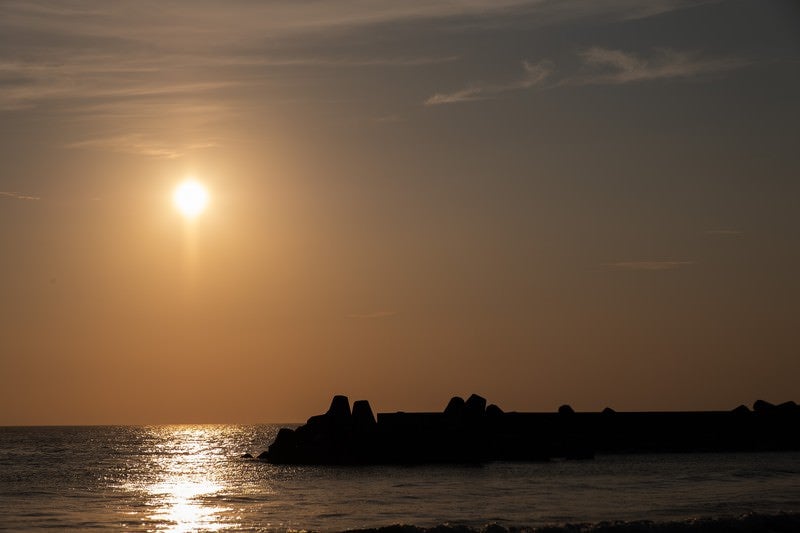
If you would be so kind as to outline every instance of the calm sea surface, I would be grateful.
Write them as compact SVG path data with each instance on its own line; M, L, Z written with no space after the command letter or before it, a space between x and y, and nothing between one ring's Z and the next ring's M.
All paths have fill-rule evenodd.
M604 456L591 461L536 463L494 463L483 466L353 467L302 467L280 466L239 458L245 451L257 456L273 439L279 426L190 425L182 426L72 427L0 427L0 529L27 530L39 528L153 531L240 530L282 531L301 529L330 531L400 524L427 526L448 523L479 528L491 522L507 527L625 520L679 521L699 517L737 516L751 512L772 514L800 511L800 453Z

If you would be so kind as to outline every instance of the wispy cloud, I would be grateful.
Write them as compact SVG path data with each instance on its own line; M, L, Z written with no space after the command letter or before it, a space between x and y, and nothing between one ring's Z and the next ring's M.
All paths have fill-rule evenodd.
M109 9L105 4L87 0L65 3L54 0L9 0L0 4L0 35L15 46L0 47L0 110L28 109L42 102L61 99L126 98L180 93L186 95L215 89L209 85L223 77L226 87L264 82L263 75L254 75L253 69L281 67L369 67L380 66L417 67L455 60L451 54L384 58L385 49L366 46L355 57L329 46L316 48L318 53L309 53L309 47L298 43L342 42L346 32L369 31L388 25L424 21L468 20L472 28L487 23L548 25L576 19L605 17L613 19L643 18L696 4L698 0L610 0L602 2L583 0L466 0L457 2L340 0L336 2L255 2L232 0L223 4L205 2L190 11L181 3L145 1L121 4ZM502 86L482 86L431 97L431 104L464 101L514 89ZM529 81L542 73L527 73Z
M750 63L747 59L730 57L718 58L702 58L698 52L677 51L670 49L659 49L647 56L599 47L592 47L582 51L579 55L585 68L583 72L552 81L550 86L579 85L617 85L658 80L697 78L701 76L719 73L744 67ZM539 86L547 79L551 78L555 69L553 63L547 59L535 64L523 61L524 73L523 78L506 84L488 84L474 83L453 92L437 93L430 97L424 102L426 106L462 103L492 98L507 92L523 90Z
M674 270L694 264L694 261L624 261L620 262L606 263L603 266L608 269L615 270L640 271L657 271Z
M30 201L35 201L40 200L40 197L28 194L26 194L14 191L0 191L0 200L8 199L12 199Z
M86 105L101 100L127 104L138 100L149 104L155 98L188 98L213 94L217 96L244 86L252 86L264 83L261 77L243 74L254 69L299 68L409 68L440 64L457 60L458 56L376 57L335 57L313 56L277 57L236 57L224 55L166 54L157 57L120 54L116 56L77 52L74 57L61 57L59 53L47 59L22 61L0 60L0 110L12 111L30 109L43 103L59 101L68 102L71 111L82 102ZM193 81L175 81L171 79L174 71L190 71ZM229 77L233 71L236 77L219 80L219 70L224 70Z
M483 99L484 90L479 87L471 87L448 93L438 93L433 95L424 102L427 106L436 105L460 103Z
M254 104L268 106L281 99L277 93L297 80L301 83L323 76L333 76L340 69L421 68L457 60L453 54L425 53L405 54L379 47L318 46L343 32L389 22L418 18L442 18L458 13L461 8L415 1L406 3L380 2L364 4L359 0L345 0L341 3L291 2L254 3L244 0L232 0L224 5L207 2L192 11L178 4L145 1L111 8L90 0L74 2L11 0L0 4L0 34L9 46L0 46L0 112L43 112L83 122L74 131L89 132L90 140L70 139L70 148L110 150L161 158L178 158L190 150L215 144L202 140L215 134L217 124L253 112ZM519 0L502 0L493 5L485 0L475 0L462 6L465 13L482 13L524 3ZM174 143L167 138L178 130L192 142ZM186 113L184 108L206 103L202 112ZM137 132L149 128L147 138Z
M221 91L241 83L233 81L202 80L189 82L176 82L160 79L165 73L158 68L137 68L133 66L124 70L117 65L99 62L88 69L85 65L73 63L64 65L13 63L0 64L0 110L21 110L33 108L43 103L54 102L68 103L64 110L75 111L75 106L88 105L102 100L120 102L145 101L157 98L172 99L203 95Z
M552 73L552 65L547 59L535 64L523 60L523 78L504 84L473 84L465 88L449 93L436 93L424 102L427 106L461 103L490 98L504 93L532 88L542 83Z
M528 28L559 24L571 20L618 20L646 17L695 4L692 0L607 0L465 0L457 2L340 0L336 2L251 1L203 2L191 10L181 3L148 1L117 4L113 9L96 0L78 0L66 3L55 0L7 0L0 3L0 35L5 46L0 46L0 112L37 112L68 117L82 123L71 130L91 139L69 138L70 147L123 151L152 157L175 158L193 148L167 141L179 129L195 148L216 134L219 124L269 107L287 96L298 100L318 98L325 89L319 82L337 77L341 69L423 69L460 59L449 49L401 48L412 52L400 52L386 44L395 30L407 44L409 32L446 26L468 35L469 30L516 26ZM534 64L524 62L522 76L508 83L490 81L438 93L424 101L429 107L491 98L536 87L551 77L553 68L547 60ZM184 114L180 109L203 102L209 107L201 112ZM148 138L137 138L140 131L148 131Z
M377 319L390 317L396 315L395 311L382 310L369 313L357 314L351 314L347 315L347 318L356 319Z
M139 155L154 158L173 159L184 156L188 151L217 146L215 142L210 140L205 142L195 143L170 143L166 141L154 138L149 138L140 134L131 134L106 138L91 139L67 144L66 148L80 149L103 150Z
M354 58L334 58L312 57L298 58L282 60L278 59L267 62L256 62L262 66L313 66L338 68L343 67L355 68L360 67L409 67L433 65L451 62L457 60L459 56L453 55L449 56L430 56L408 57L378 57L362 59Z
M656 50L648 56L639 55L619 50L605 48L595 46L580 52L581 60L590 71L562 81L562 83L579 85L598 84L621 84L669 79L694 78L699 76L713 74L740 68L748 64L746 59L729 57L717 58L702 58L695 52L679 51L665 48Z
M76 30L76 35L96 35L114 38L137 38L153 43L168 42L183 46L186 39L202 38L201 45L212 46L245 40L254 34L276 38L298 34L302 37L328 31L341 31L398 22L472 17L477 23L493 15L504 15L513 20L519 15L527 14L546 21L557 21L604 16L622 20L643 18L699 4L702 0L607 0L600 2L593 0L470 0L431 2L427 0L407 0L400 2L389 0L339 0L335 2L299 2L291 1L253 2L245 0L230 0L224 3L204 2L189 11L183 3L146 1L123 3L110 10L103 2L90 1L65 3L55 0L8 0L3 3L4 18L11 24L39 24L49 31L58 30L66 23Z

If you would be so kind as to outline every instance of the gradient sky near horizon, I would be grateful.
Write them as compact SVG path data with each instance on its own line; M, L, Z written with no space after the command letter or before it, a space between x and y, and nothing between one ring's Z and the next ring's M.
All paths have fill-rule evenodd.
M0 14L0 425L300 421L325 410L333 393L369 399L375 411L442 410L451 396L478 393L507 410L550 411L567 402L577 410L726 409L761 398L774 402L800 399L800 10L794 1L564 0L364 1L139 1L135 2L3 0ZM189 224L169 201L174 186L189 175L203 182L210 191L209 209Z

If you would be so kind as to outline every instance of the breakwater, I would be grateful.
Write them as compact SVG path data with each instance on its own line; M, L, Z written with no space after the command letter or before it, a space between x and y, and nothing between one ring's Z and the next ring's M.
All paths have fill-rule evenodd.
M273 463L298 464L366 464L479 463L489 461L541 461L555 458L586 459L598 454L676 452L744 452L800 450L800 406L792 401L776 405L761 400L754 402L752 410L744 405L730 411L650 412L617 412L608 408L600 412L576 412L566 404L553 413L505 412L496 405L487 405L484 398L474 394L466 400L453 397L442 412L414 413L399 412L374 415L367 400L355 401L351 409L348 397L336 395L327 412L310 418L307 423L295 429L282 428L269 448L258 457Z

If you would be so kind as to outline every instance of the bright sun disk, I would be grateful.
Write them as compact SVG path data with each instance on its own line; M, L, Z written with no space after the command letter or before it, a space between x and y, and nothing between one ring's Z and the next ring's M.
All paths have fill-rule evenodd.
M194 218L204 210L208 203L208 193L204 186L195 180L186 180L177 186L173 195L173 202L177 209L185 216L189 218Z

